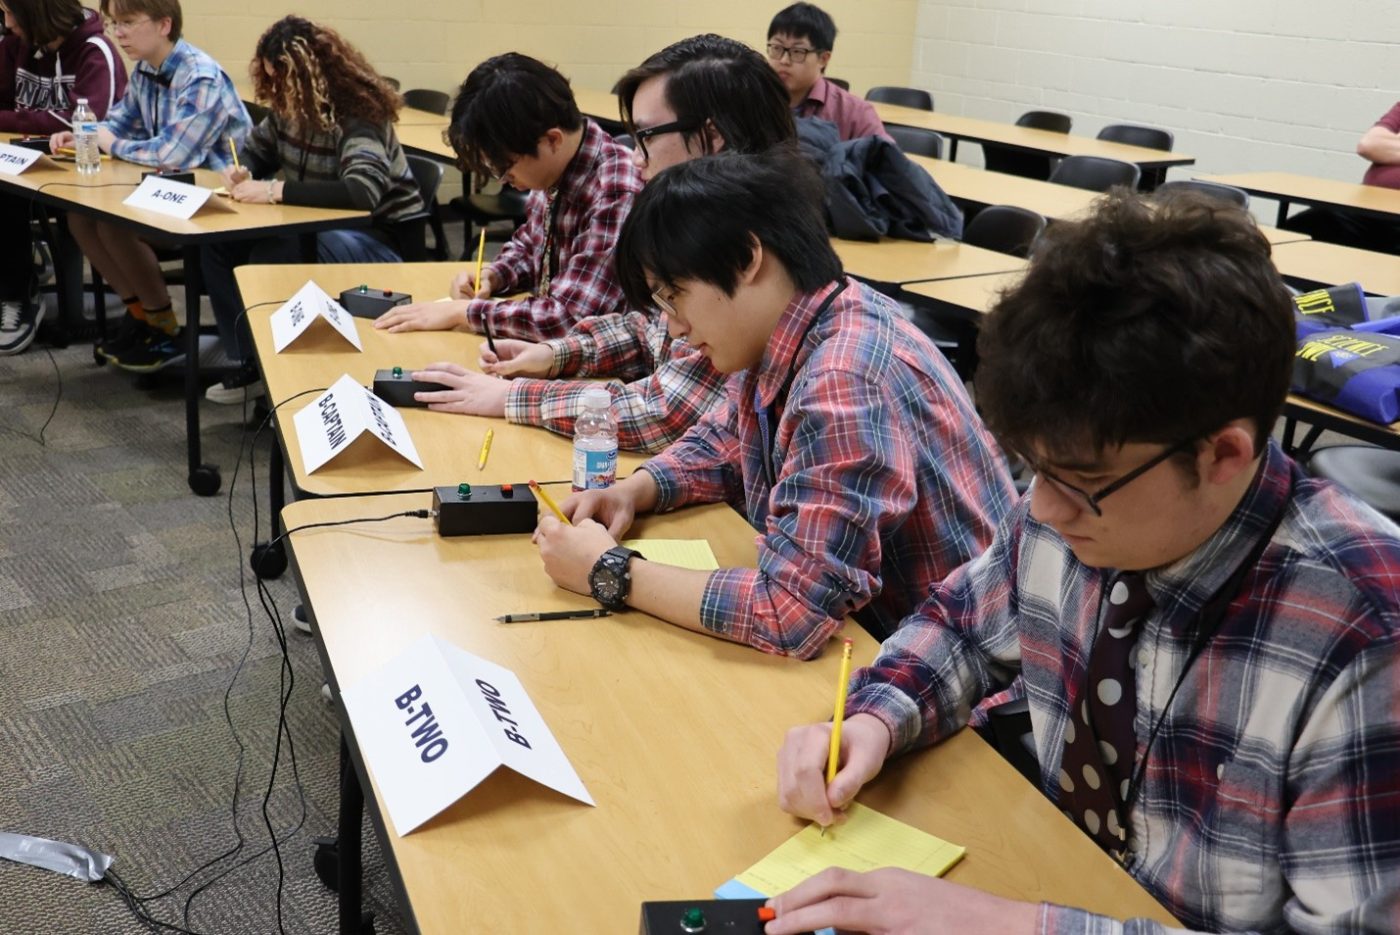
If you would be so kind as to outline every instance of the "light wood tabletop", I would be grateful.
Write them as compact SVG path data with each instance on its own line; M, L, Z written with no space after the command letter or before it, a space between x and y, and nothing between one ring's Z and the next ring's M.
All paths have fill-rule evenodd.
M619 99L610 91L587 88L573 87L576 102L581 112L593 118L620 123Z
M443 134L447 123L443 121L436 124L426 124L400 125L396 126L396 134L402 146L409 152L418 154L447 163L456 164L456 155L453 149L445 140Z
M930 243L886 238L876 242L858 241L833 238L832 243L847 274L878 283L898 284L926 280L984 275L1021 269L1026 261L1009 255L965 244L948 241Z
M830 651L814 662L797 662L690 632L631 611L600 620L501 625L491 618L509 612L590 607L590 599L554 587L527 536L439 539L427 520L402 519L371 526L308 530L291 536L291 552L336 685L349 686L429 632L515 671L598 805L591 809L503 770L406 838L393 832L374 786L365 791L420 932L631 931L644 900L702 898L800 829L801 824L777 809L774 758L787 727L828 718L840 654ZM1010 897L1079 905L1120 916L1170 917L1146 892L974 734L965 731L940 747L899 760L860 797L861 802L968 848L948 878ZM754 531L729 507L713 505L645 519L631 533L640 538L706 538L723 567L755 565ZM298 502L282 512L287 527L423 507L425 495ZM854 624L846 625L858 665L872 661L877 644Z
M1055 156L1090 155L1116 159L1134 163L1145 169L1194 164L1195 157L1184 153L1145 148L1069 134L1018 126L1001 122L929 111L882 103L874 103L874 108L884 123L931 129L951 138L981 143L988 142Z
M1365 291L1377 295L1400 295L1400 257L1334 244L1314 241L1278 245L1273 252L1275 265L1283 275L1318 284L1333 285L1355 281L1360 282Z
M376 370L402 366L406 371L446 359L475 370L483 337L459 332L416 332L393 334L375 329L369 319L354 319L364 349L360 353L324 321L317 322L280 354L274 353L270 316L311 279L333 297L362 285L408 293L418 302L445 297L452 278L463 263L438 263L242 266L235 273L245 303L262 373L273 405L290 400L280 412L276 427L296 486L309 494L325 496L420 490L463 482L486 484L568 480L572 471L572 440L541 428L511 424L502 419L433 412L418 408L399 409L424 466L423 471L366 436L311 475L306 472L292 416L315 399L314 393L292 401L299 392L328 387L344 373L369 386ZM618 476L630 474L645 458L633 453L619 452ZM485 470L476 468L480 449L487 428L495 434Z
M1264 171L1258 172L1198 176L1203 180L1233 185L1252 194L1278 199L1280 203L1278 223L1282 223L1290 204L1296 202L1308 205L1324 205L1376 216L1387 217L1400 214L1400 190L1321 178L1286 172Z

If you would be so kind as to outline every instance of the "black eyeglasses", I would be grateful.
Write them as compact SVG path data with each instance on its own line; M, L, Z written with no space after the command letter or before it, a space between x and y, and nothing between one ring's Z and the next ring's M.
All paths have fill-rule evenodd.
M1169 447L1147 461L1096 491L1091 493L1067 482L1023 455L1027 465L1035 474L1051 482L1064 493L1076 497L1097 516L1103 515L1099 504L1104 498L1126 486L1172 456L1187 449L1196 443L1199 436L1191 436Z
M637 148L643 156L644 161L649 161L649 153L646 145L646 141L658 136L675 132L685 133L695 130L701 125L702 121L693 119L677 120L642 129L632 128L630 132Z
M786 55L793 64L804 64L808 55L821 51L815 48L795 47L788 47L776 42L770 42L767 46L767 54L770 61L780 62Z

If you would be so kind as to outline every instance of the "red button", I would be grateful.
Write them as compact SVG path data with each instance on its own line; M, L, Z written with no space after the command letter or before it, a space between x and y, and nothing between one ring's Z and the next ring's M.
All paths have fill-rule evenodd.
M768 922L776 919L776 911L770 907L765 907L757 908L757 915L760 922Z
M510 484L501 484L500 490L502 497L513 497L513 486Z

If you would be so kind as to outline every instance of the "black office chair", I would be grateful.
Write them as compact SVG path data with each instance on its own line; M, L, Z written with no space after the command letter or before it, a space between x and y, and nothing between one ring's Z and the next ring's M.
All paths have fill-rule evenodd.
M1178 191L1195 191L1247 208L1250 198L1247 192L1235 186L1221 183L1193 179L1189 180L1175 180L1163 183L1156 190L1157 195Z
M1047 219L1036 212L1019 207L1006 205L997 205L984 208L966 227L963 236L963 243L1026 259L1030 256L1034 244L1047 225Z
M941 158L943 150L944 138L941 134L933 130L897 125L889 125L885 127L887 133L905 154L925 156L931 158Z
M401 93L405 105L417 109L440 115L447 115L450 99L447 93L433 89L415 88Z
M829 76L825 76L828 81L847 91L850 91L850 85L848 81L844 79Z
M270 108L264 105L249 101L243 102L254 127L262 123L270 113Z
M1400 452L1360 445L1340 445L1317 450L1307 459L1306 468L1311 475L1325 478L1346 487L1360 499L1394 522L1400 523Z
M930 93L920 89L896 86L877 86L871 88L865 95L866 101L891 104L930 111L934 111L934 101Z
M1097 139L1153 149L1168 151L1172 150L1174 143L1174 135L1168 130L1147 126L1127 124L1111 124L1103 128L1097 135Z
M1095 156L1075 155L1064 158L1049 177L1050 182L1103 193L1118 185L1136 188L1141 176L1141 170L1135 163Z
M468 227L464 232L463 260L474 256L477 239L470 235L472 226L483 227L497 222L510 221L512 231L524 222L526 214L527 194L503 184L499 191L494 193L481 192L467 193L451 200L447 206L452 215L462 219Z
M396 91L400 90L401 84L397 78L386 76L382 76L384 81L390 85Z
M438 209L437 196L446 169L443 164L427 157L407 154L407 160L425 206L424 213L403 220L398 224L403 258L407 262L420 262L432 259L447 260L445 234ZM434 235L434 246L432 250L428 249L423 231L425 226L431 227Z
M1043 153L1031 152L985 141L982 145L984 156L984 167L988 170L1040 180L1047 180L1055 167L1058 157ZM1032 110L1021 115L1016 122L1017 126L1068 134L1072 125L1072 119L1068 115L1052 111Z

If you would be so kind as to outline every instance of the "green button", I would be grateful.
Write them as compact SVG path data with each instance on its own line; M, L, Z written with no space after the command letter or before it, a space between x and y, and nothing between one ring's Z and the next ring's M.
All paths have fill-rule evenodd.
M367 293L368 289L367 284L361 284L359 288L359 293Z
M706 927L706 920L703 912L699 907L694 907L686 910L683 914L681 920L681 925L684 931L692 933L704 931Z
M399 366L392 367L392 376L397 379L403 377L403 368Z
M457 490L458 496L464 499L470 498L471 494L471 487L469 483L464 482L459 484Z

